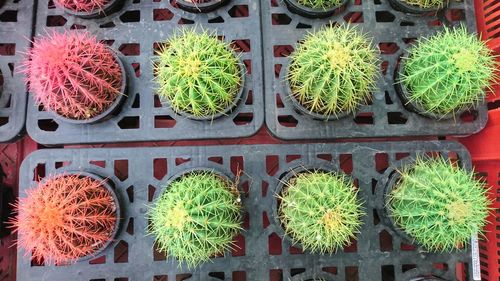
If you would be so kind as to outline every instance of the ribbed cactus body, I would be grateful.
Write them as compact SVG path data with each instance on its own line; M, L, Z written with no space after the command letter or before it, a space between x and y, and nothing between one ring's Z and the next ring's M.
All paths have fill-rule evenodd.
M453 165L447 160L441 158L435 159L418 158L414 164L403 169L400 173L400 179L390 194L388 207L396 224L419 244L429 251L448 251L462 247L469 242L472 233L481 232L485 224L489 211L490 202L487 197L487 190L483 183L475 179L474 173L466 171Z
M286 233L296 242L300 242L304 249L320 253L332 253L338 248L348 245L358 232L362 223L360 218L363 214L361 204L357 198L357 192L351 180L347 176L331 172L315 171L297 173L289 182L284 183L282 194L278 195L280 206L278 212Z
M99 11L103 9L105 5L106 5L112 0L54 0L63 7L64 7L75 12L88 12Z
M238 59L231 50L229 44L217 39L216 35L207 32L199 33L189 30L173 36L166 42L157 54L158 58L154 65L154 70L158 87L158 95L164 100L168 101L171 107L176 111L185 112L197 117L209 117L223 112L228 108L236 105L238 93L242 87L241 66Z
M414 6L424 9L434 8L438 9L443 7L445 3L445 0L401 0L401 1Z
M117 218L117 207L110 191L104 187L100 181L92 178L75 175L59 175L49 177L35 188L27 191L27 196L20 199L16 206L18 215L12 223L18 234L18 246L24 249L26 253L30 253L33 259L39 262L43 261L48 264L73 262L79 258L93 254L106 244L112 237Z
M303 107L312 112L327 116L353 112L357 106L370 100L372 90L375 84L375 79L378 71L377 60L377 51L366 37L350 26L341 26L335 27L329 26L317 32L307 35L303 42L291 56L287 79L290 86L292 98L296 99Z
M28 58L24 63L24 70L27 74L30 90L37 104L42 104L46 110L50 110L68 118L80 120L94 117L107 110L121 92L122 80L122 70L118 61L109 48L87 32L75 31L71 31L63 33L55 33L42 37L35 38L33 47L29 52Z
M297 0L298 3L306 7L318 9L328 9L337 6L341 5L343 2L342 0Z
M230 248L234 237L240 229L241 221L241 206L239 194L234 184L214 173L202 171L197 171L184 175L169 184L166 190L158 199L148 213L151 222L149 233L155 236L157 246L160 250L188 265L188 267L193 267Z
M434 114L443 115L456 112L462 109L473 106L483 99L485 95L485 88L489 88L494 76L496 65L492 52L486 47L485 43L481 41L473 34L469 34L464 26L454 29L444 28L444 30L428 38L418 40L415 47L411 48L407 57L403 59L404 68L401 74L401 79L408 91L409 100L419 105L425 110Z

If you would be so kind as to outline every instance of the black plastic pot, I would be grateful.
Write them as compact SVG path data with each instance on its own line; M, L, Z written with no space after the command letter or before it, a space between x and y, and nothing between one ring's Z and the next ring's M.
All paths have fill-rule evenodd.
M417 14L421 14L436 13L447 6L448 2L447 3L446 1L443 7L437 8L434 7L430 8L421 8L417 6L408 4L401 0L389 0L390 5L396 10L407 13Z
M176 113L189 119L197 121L212 121L218 118L229 115L238 105L242 100L246 100L245 82L246 70L245 66L241 61L239 64L241 75L241 80L240 87L234 99L234 102L222 111L217 113L213 115L205 116L196 116L188 112L180 110L176 111L174 110ZM171 107L170 102L166 100L161 100L166 106Z
M284 0L287 7L291 12L308 18L326 18L334 15L344 10L349 0L343 0L341 5L332 7L327 9L323 9L311 8L304 6L298 3L297 0Z
M231 0L212 0L208 2L202 3L194 3L184 0L174 0L179 7L184 10L189 12L196 13L207 13L215 10L227 4Z
M396 92L401 100L403 105L409 110L418 114L432 119L443 120L450 119L458 117L465 112L470 110L471 108L464 107L458 110L454 113L449 113L444 115L440 115L426 110L419 104L411 101L409 91L401 80L401 74L404 70L404 63L405 59L401 59L399 63L395 69L394 76L395 85ZM405 54L403 57L407 57Z
M122 216L120 206L120 202L113 188L114 185L109 178L104 178L96 174L83 171L70 171L72 170L63 172L64 175L77 175L83 178L90 178L101 183L102 187L108 190L113 199L114 204L116 209L116 220L115 225L113 231L110 236L110 238L107 242L102 245L102 247L97 250L93 253L89 255L81 257L75 260L77 262L86 261L96 257L110 246L117 234L120 228L120 224Z
M310 110L306 108L297 100L292 92L289 81L286 78L284 79L286 84L285 88L287 89L287 95L291 101L294 107L301 113L307 116L309 116L316 120L328 121L332 121L341 119L347 116L354 114L353 112L341 112L335 115L324 115L319 113L313 112Z
M125 1L123 0L109 0L109 1L102 9L98 9L90 12L83 12L75 11L71 9L69 9L59 4L57 0L53 1L57 7L61 9L66 13L77 17L85 19L89 19L100 18L108 16L113 13L119 10L123 5Z
M61 115L55 112L51 111L50 112L55 118L67 123L74 124L92 124L102 122L112 117L112 115L120 111L121 107L124 103L127 98L127 75L126 70L120 58L116 52L110 48L109 49L115 58L121 70L122 76L122 84L120 90L120 94L118 94L115 100L108 108L108 109L97 115L91 118L78 120L79 119L72 119Z
M286 187L287 183L299 174L304 173L311 172L309 171L338 172L333 167L329 165L322 164L320 165L303 165L295 167L284 173L279 177L279 182L276 188L276 195L280 195ZM277 227L280 236L289 241L292 246L295 246L305 250L303 246L300 241L293 238L286 234L285 227L286 222L283 222L279 217L279 213L280 203L278 198L273 199L273 214L274 222Z
M382 211L383 214L382 219L386 224L391 227L394 232L408 244L415 244L415 240L408 235L404 230L400 228L394 220L390 208L388 208L389 204L390 194L394 188L400 181L400 175L398 171L394 170L388 175L389 178L385 186L383 194L384 209Z

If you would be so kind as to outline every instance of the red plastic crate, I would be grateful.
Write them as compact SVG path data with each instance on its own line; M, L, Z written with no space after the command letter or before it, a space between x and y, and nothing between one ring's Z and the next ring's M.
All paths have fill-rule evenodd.
M490 223L486 226L486 236L484 240L480 242L481 272L483 280L496 281L500 281L500 150L498 147L498 140L500 137L500 109L489 111L489 120L484 130L479 133L460 140L469 150L472 156L475 171L485 178L488 184L491 188L489 194L494 203L492 207L494 208L492 215L488 219Z
M493 50L495 54L499 56L497 60L500 64L500 0L474 0L478 32L480 33L483 40L488 40L488 44L489 48ZM493 91L496 95L489 94L488 98L489 101L495 101L500 100L500 81L494 87L494 91ZM500 77L500 69L498 69L498 74Z

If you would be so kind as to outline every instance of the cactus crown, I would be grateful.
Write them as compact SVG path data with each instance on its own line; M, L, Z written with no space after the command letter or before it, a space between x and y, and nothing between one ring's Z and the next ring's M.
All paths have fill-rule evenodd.
M476 105L485 95L484 88L490 88L490 82L497 79L494 74L496 66L495 58L485 44L472 34L468 34L465 26L452 29L445 27L443 31L428 38L420 39L415 47L410 50L408 57L404 58L404 69L401 74L402 82L408 90L409 100L423 107L426 111L440 115L454 113L458 110Z
M375 84L375 78L378 70L377 65L377 51L363 35L352 27L348 26L329 26L315 33L307 35L304 41L292 55L287 78L289 82L293 98L294 98L309 111L327 116L334 115L344 112L353 112L359 104L366 102L371 98L371 91Z
M168 40L158 52L159 59L154 64L156 79L159 85L158 93L161 98L167 100L175 111L182 111L198 117L209 117L223 112L229 107L234 106L237 102L236 97L242 85L241 66L238 59L230 49L230 45L217 39L216 34L207 32L197 33L193 30L185 30Z
M298 3L306 7L317 9L329 9L338 6L339 6L344 2L341 0L297 0Z
M338 248L348 245L359 231L361 223L362 205L357 198L357 192L351 180L345 175L331 172L317 171L309 171L296 174L290 181L284 183L284 188L281 195L277 195L280 202L278 214L284 226L285 231L293 240L302 244L303 248L312 252L327 253L333 252Z
M86 32L76 31L61 33L54 33L50 35L36 38L26 60L23 64L23 70L28 76L29 87L37 104L42 104L46 109L57 113L65 117L78 120L92 118L107 110L120 93L122 82L122 70L111 50L105 45L97 41L96 37Z
M482 182L476 179L473 172L468 172L455 166L448 160L441 158L425 159L419 156L413 165L405 167L400 173L400 179L389 196L388 207L396 224L410 236L427 250L434 251L447 251L462 247L467 243L474 232L481 232L489 212L490 202L487 197L487 190Z
M413 6L415 6L424 9L432 8L436 8L438 9L443 7L445 3L446 0L401 0L401 1Z
M156 243L160 250L186 263L188 267L193 267L208 260L213 256L231 248L233 238L241 228L241 206L239 194L234 184L212 172L202 171L197 171L182 176L170 184L147 214L151 222L148 232L156 237Z
M49 177L35 188L27 191L27 197L19 199L15 206L18 211L18 217L10 222L19 234L17 243L19 247L24 248L27 254L32 254L32 258L38 262L53 263L57 264L69 262L73 262L77 259L94 253L106 244L110 239L115 227L116 219L116 206L110 191L103 187L101 182L88 177L81 177L77 175L59 175Z
M107 4L111 1L109 0L55 0L58 4L70 10L77 12L90 12L102 10L106 4Z

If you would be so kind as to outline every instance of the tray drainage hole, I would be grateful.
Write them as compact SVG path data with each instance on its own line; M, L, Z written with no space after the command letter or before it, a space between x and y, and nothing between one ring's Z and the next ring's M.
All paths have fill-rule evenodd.
M392 236L385 230L384 230L379 233L379 242L380 250L384 252L391 251L393 250Z
M393 22L395 19L395 15L394 15L388 11L376 11L376 21L379 22Z
M66 18L60 15L56 15L54 16L47 16L46 21L46 26L49 27L54 27L63 26L66 24L67 20Z
M232 7L232 8L228 10L228 14L233 18L239 18L248 17L249 15L249 10L248 5L236 5Z
M281 255L282 253L282 239L274 232L268 236L268 249L269 255Z
M128 243L122 240L120 240L120 242L115 246L114 251L114 263L127 263L128 261Z
M382 279L380 280L389 281L394 281L395 279L394 266L392 265L383 265L381 268Z
M288 15L283 13L282 15L281 13L279 14L273 13L272 16L272 25L288 25L290 24L292 20Z
M162 9L153 9L153 21L170 21L174 16L174 14L168 9L164 8Z

